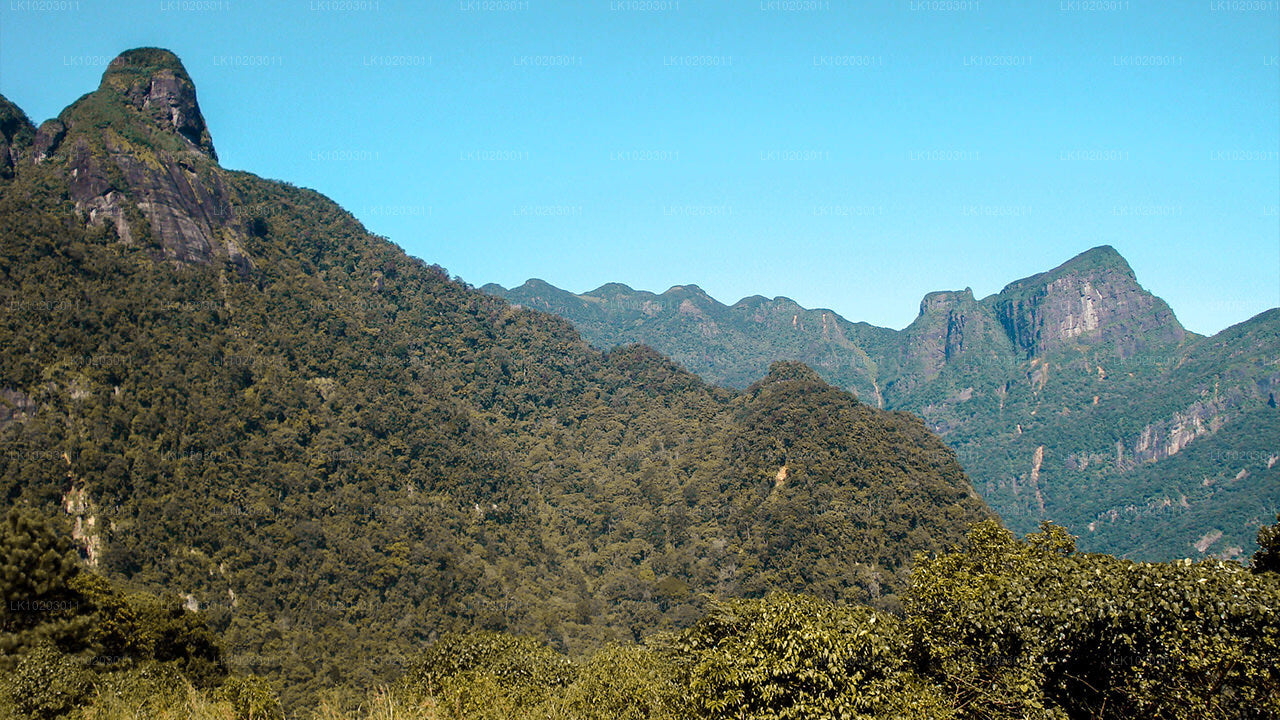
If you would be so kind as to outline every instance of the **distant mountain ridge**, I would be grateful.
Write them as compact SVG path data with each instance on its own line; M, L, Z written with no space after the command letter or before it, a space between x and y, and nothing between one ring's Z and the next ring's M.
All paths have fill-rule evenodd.
M492 284L481 289L519 304L563 315L599 348L634 342L648 343L710 381L736 388L778 359L804 361L828 380L883 408L915 412L954 447L983 496L1014 530L1029 531L1044 518L1062 523L1080 535L1082 547L1152 560L1212 553L1235 557L1251 549L1253 534L1280 507L1280 441L1273 402L1280 388L1280 310L1270 310L1207 339L1184 329L1166 302L1142 289L1131 267L1113 247L1101 246L1082 253L1051 270L1010 283L998 293L977 300L970 289L932 292L923 297L916 320L901 331L846 320L832 311L806 309L788 299L751 296L726 307L690 284L657 295L614 283L577 296L535 279L509 291ZM1194 442L1198 452L1169 463ZM1161 476L1164 467L1177 469L1175 476Z

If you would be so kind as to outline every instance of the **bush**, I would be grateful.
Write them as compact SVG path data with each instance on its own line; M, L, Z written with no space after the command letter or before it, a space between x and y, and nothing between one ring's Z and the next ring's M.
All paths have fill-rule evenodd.
M59 651L49 643L41 643L19 657L12 672L6 673L0 684L1 706L8 704L17 720L51 720L69 711L85 699L91 688L91 679L82 662L73 657Z
M915 663L956 698L961 718L1069 717L1074 718L1259 718L1280 716L1280 673L1273 662L1280 654L1280 583L1273 574L1253 574L1235 562L1136 563L1108 556L1075 553L1074 539L1061 528L1047 524L1021 542L994 523L980 523L956 552L918 561L906 605Z
M215 698L229 702L238 720L283 720L284 714L277 695L272 690L266 680L255 676L235 676L227 679L214 694Z
M678 683L674 665L656 652L643 646L611 646L598 651L579 669L577 680L565 691L565 706L569 717L585 720L645 720L679 716L684 704L684 688Z
M863 607L838 606L812 597L776 593L763 600L737 600L714 604L706 617L675 640L670 651L681 662L695 716L711 718L773 719L826 717L847 718L897 717L934 718L950 717L943 701L908 665L905 638L895 617Z
M478 632L469 634L449 634L436 641L400 684L404 695L420 698L435 697L448 717L507 717L526 714L533 708L548 704L574 679L574 667L568 660L550 648L530 638L518 637L492 632Z
M1277 524L1261 527L1257 534L1257 543L1259 548L1252 557L1252 567L1255 572L1267 572L1280 573L1280 514L1276 516Z

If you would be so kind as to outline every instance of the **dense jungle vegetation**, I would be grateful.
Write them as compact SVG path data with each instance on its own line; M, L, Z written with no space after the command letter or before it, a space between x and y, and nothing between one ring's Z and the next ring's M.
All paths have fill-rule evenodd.
M693 625L636 642L614 643L572 660L536 638L479 630L447 634L406 663L403 675L356 701L332 692L295 716L328 720L472 718L652 719L735 718L1063 718L1272 718L1280 716L1280 523L1263 529L1251 568L1229 561L1139 563L1075 551L1073 537L1052 524L1020 540L991 520L973 525L963 541L943 554L919 557L898 614L779 591L757 599L712 599ZM150 595L127 592L80 568L78 559L55 522L14 511L3 528L4 596L28 598L0 616L5 667L0 689L0 710L19 718L239 720L285 717L271 685L256 677L232 673L203 617Z
M1280 392L1280 309L1269 310L1207 338L1186 332L1166 304L1145 290L1120 253L1105 245L1084 252L1051 271L1011 283L1004 291L979 300L969 290L928 293L915 321L901 331L848 320L827 309L806 309L788 298L752 296L725 306L694 285L677 286L657 295L613 282L579 296L534 279L510 290L491 284L481 289L527 307L552 312L571 321L587 340L599 348L638 342L652 346L710 382L737 388L751 385L774 361L803 361L829 383L847 389L869 404L916 413L953 448L977 491L1011 529L1027 533L1048 519L1078 535L1081 548L1145 561L1210 556L1240 559L1252 553L1255 532L1278 511L1276 487L1280 487L1280 416L1275 399ZM1086 296L1097 317L1091 331L1059 337L1063 327L1077 321Z

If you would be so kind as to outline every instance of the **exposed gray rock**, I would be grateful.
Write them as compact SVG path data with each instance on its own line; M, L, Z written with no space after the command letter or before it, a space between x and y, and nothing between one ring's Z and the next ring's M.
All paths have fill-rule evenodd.
M121 189L114 186L103 164L82 139L75 146L71 153L68 170L70 177L69 187L71 198L78 210L86 215L89 223L97 225L110 221L115 228L120 241L133 244L134 236L129 224L125 207L126 199Z
M178 58L168 51L155 48L141 48L123 53L112 61L102 79L99 91L110 88L122 94L127 103L147 117L162 131L176 134L184 139L194 148L214 159L217 157L207 126L199 108L194 84Z
M148 221L152 235L164 250L166 257L188 263L206 263L212 260L218 248L226 252L218 238L218 230L230 227L234 218L230 194L219 172L184 162L163 151L155 151L155 160L141 158L122 148L108 145L112 160L119 169L128 187L128 193Z
M65 136L67 129L65 124L57 119L51 119L44 122L36 133L33 146L34 154L34 161L38 163L46 160L57 148Z
M197 102L194 85L175 56L166 51L146 48L124 53L110 64L96 93L81 100L63 113L61 121L51 121L42 126L37 143L39 160L50 157L68 133L75 141L67 161L72 200L91 223L112 222L120 239L131 244L147 237L159 248L161 257L182 263L207 264L221 258L230 262L238 274L246 277L254 266L243 248L246 220L237 216L233 193L216 161L216 153ZM110 133L100 132L95 119L105 105L113 115L121 110L133 120Z
M996 314L1011 339L1028 357L1039 356L1081 345L1112 346L1119 357L1128 358L1156 343L1178 344L1187 335L1166 303L1142 289L1127 262L1113 249L1104 245L1083 253L1053 270L1010 284L994 300Z
M36 413L36 405L33 399L22 391L8 388L0 388L0 432L14 423L24 421Z
M892 391L899 395L938 376L947 365L952 365L975 353L983 359L1004 360L1011 356L1012 348L1000 324L986 306L976 301L969 287L963 290L930 292L921 300L918 318L903 331L904 342L900 345L899 369L906 374L892 382Z

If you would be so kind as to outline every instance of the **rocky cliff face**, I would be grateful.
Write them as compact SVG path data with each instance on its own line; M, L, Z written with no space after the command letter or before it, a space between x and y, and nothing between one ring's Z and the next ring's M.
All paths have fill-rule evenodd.
M10 174L23 171L23 166L43 166L66 177L72 201L90 224L110 223L122 243L145 243L156 248L157 257L193 265L227 261L242 275L252 270L252 262L242 250L250 218L239 217L224 172L216 165L217 155L197 101L194 85L178 58L165 50L146 48L125 52L110 63L97 89L36 130L11 122L16 131L4 134L5 119L13 115L0 109L0 174L8 167Z
M959 291L940 291L927 294L921 302L919 314L912 324L895 336L894 341L883 346L876 361L889 407L911 407L925 417L935 432L945 432L950 425L940 417L939 410L944 406L966 402L978 395L997 392L984 369L992 367L1005 371L1012 366L1015 353L1001 325L988 308L974 298L970 288Z
M37 164L47 159L53 151L61 142L65 136L67 128L61 120L51 119L44 122L36 132L33 145L34 155L33 159Z
M996 314L1011 340L1029 357L1045 355L1078 346L1108 346L1123 359L1153 347L1180 343L1187 334L1165 303L1139 286L1131 268L1112 247L1102 246L1085 252L1054 269L1010 284L991 301Z
M216 160L216 153L197 101L195 87L180 60L170 52L155 48L142 48L125 52L111 62L101 81L98 93L113 92L139 117L149 120L153 127L164 133L181 137L194 149Z
M1233 397L1207 397L1193 403L1183 410L1175 413L1170 417L1146 425L1131 444L1131 457L1137 462L1150 462L1173 456L1185 448L1195 439L1218 431L1232 416L1232 411L1245 403L1239 392L1232 392Z
M999 343L1000 326L985 308L977 303L970 288L960 291L944 291L929 293L921 302L918 318L904 332L907 337L905 367L914 369L914 373L922 381L936 376L948 363L956 362L966 353L974 353L989 350L991 345Z

